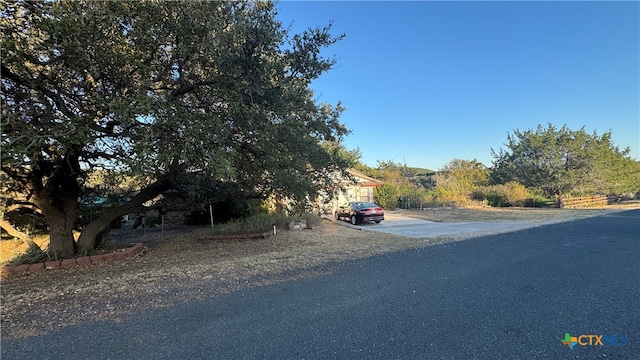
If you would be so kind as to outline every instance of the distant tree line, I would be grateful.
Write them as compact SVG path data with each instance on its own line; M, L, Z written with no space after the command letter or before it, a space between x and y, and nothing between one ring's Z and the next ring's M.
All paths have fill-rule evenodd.
M609 194L633 196L640 190L640 162L630 157L630 149L620 149L612 143L610 131L600 135L596 133L589 134L584 129L572 130L565 126L558 128L549 123L546 127L540 126L533 130L516 130L509 134L504 148L492 152L494 160L490 168L475 159L471 160L454 159L437 171L410 167L390 161L382 161L374 168L359 164L356 168L368 175L385 181L385 185L376 189L376 199L384 208L431 206L447 204L467 205L473 203L481 203L493 206L536 206L554 204L559 197Z
M595 132L589 135L584 129L570 130L566 125L559 129L549 123L547 127L539 126L534 130L516 131L508 135L506 148L492 152L494 159L491 176L494 183L504 183L510 181L515 181L527 187L540 189L545 196L552 197L575 195L635 193L640 190L640 163L630 158L630 148L620 149L612 143L611 131L600 135Z

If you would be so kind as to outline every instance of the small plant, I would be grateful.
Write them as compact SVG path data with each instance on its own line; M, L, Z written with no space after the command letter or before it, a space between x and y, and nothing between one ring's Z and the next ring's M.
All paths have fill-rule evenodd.
M233 220L223 224L217 224L212 228L210 233L219 234L243 234L264 232L272 229L273 225L280 229L286 229L291 221L305 220L307 224L314 225L319 225L322 220L319 216L308 213L304 213L288 215L281 213L272 213L270 214L261 213L242 219Z
M7 264L10 265L33 264L51 260L51 259L47 252L40 249L34 249L32 248L10 260Z

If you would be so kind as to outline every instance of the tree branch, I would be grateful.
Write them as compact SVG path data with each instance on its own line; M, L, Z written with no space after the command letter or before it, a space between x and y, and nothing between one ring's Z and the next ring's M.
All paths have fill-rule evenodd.
M82 232L78 241L78 249L93 249L98 235L102 232L109 229L112 222L122 216L133 212L137 212L142 207L144 202L151 200L164 191L169 189L173 184L172 173L147 187L142 190L129 201L126 203L114 208L112 208L105 212L97 219L91 222Z
M6 231L10 236L20 239L28 246L29 250L42 250L33 240L30 236L25 233L19 231L11 224L3 218L0 218L0 227Z
M208 80L206 81L198 82L185 87L180 88L175 90L172 95L176 97L189 93L199 88L199 87L212 85L216 84L219 80Z

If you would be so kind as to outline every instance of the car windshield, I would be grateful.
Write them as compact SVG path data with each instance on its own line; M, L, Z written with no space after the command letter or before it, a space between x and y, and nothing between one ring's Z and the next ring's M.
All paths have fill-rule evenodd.
M353 207L357 209L362 209L379 207L374 203L372 202L355 202L357 203L353 203Z

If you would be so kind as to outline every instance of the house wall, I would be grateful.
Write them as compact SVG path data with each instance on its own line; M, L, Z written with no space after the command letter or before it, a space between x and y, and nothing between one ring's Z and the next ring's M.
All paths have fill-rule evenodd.
M337 191L332 202L331 213L335 212L339 206L351 201L374 201L374 186L349 186L343 191Z
M341 182L344 190L340 190L336 189L332 194L324 192L319 195L315 200L310 210L314 213L318 213L331 215L337 210L339 206L351 201L375 201L374 196L374 190L376 186L384 185L384 182L367 176L354 170L350 169L349 171L353 176L355 181L344 179L341 180L336 174L336 182ZM269 202L272 208L269 210L277 210L277 205L286 208L288 199L279 199L283 201L279 201L274 197L270 197Z
M350 201L374 201L374 195L373 191L374 187L366 186L368 187L359 187L353 186L348 188L343 192L338 193L338 198L340 205Z

